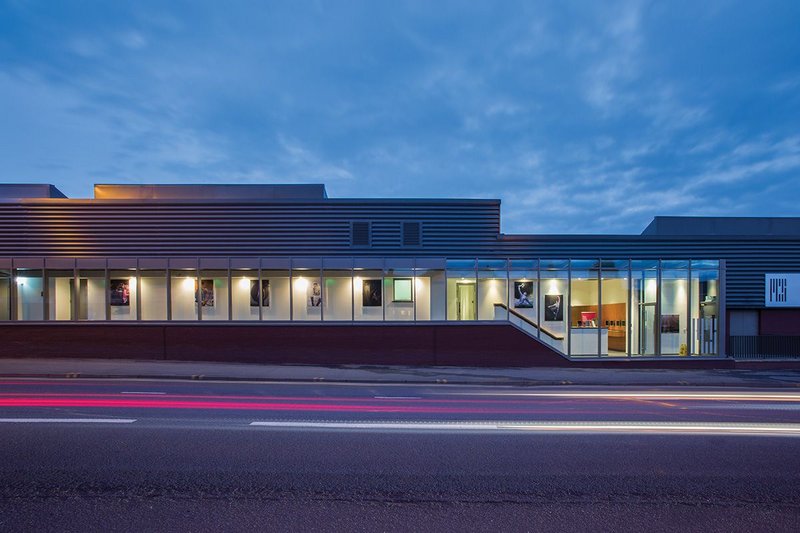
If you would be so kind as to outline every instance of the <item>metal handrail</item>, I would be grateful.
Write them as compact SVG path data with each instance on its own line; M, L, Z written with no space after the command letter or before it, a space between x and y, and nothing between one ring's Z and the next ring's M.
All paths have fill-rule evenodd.
M509 313L513 315L521 320L526 323L535 328L554 340L558 340L559 341L564 340L565 336L551 331L541 326L537 323L533 321L528 317L514 310L509 308L506 304L502 303L494 303L494 306L498 306L504 309Z

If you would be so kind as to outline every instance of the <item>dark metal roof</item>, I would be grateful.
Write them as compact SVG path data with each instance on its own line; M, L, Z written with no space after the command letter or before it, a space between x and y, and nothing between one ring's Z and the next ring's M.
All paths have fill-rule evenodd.
M786 236L797 237L800 233L800 218L772 217L692 217L658 216L643 230L642 235L677 236L681 235L688 236Z
M9 200L17 200L27 198L67 198L64 194L53 185L49 184L0 184L0 201Z

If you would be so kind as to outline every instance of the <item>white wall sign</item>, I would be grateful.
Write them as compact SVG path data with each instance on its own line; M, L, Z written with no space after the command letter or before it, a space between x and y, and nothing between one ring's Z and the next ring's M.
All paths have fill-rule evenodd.
M800 307L800 273L787 273L783 274L765 274L765 307Z

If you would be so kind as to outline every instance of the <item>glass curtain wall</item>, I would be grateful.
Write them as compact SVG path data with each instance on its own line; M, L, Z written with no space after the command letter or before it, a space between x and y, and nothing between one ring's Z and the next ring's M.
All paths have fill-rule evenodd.
M417 291L414 280L414 272L411 268L406 269L400 268L387 268L385 272L383 292L384 294L384 312L385 320L390 321L412 321L415 319L414 304Z
M197 273L196 269L176 269L170 271L170 290L171 320L180 321L192 321L198 319L198 296Z
M488 321L493 320L508 320L508 279L507 262L503 260L478 260L477 288L478 304L478 320Z
M308 318L297 318L301 316L319 320L321 300L321 292L319 282L319 270L297 271L292 275L288 269L266 269L261 271L261 282L262 286L261 297L262 301L261 310L261 318L265 321L290 321L292 305L294 305L296 311L295 320L303 320ZM309 312L310 302L310 293L315 287L318 291L315 300L316 305ZM316 280L316 287L312 284L312 279ZM291 275L296 276L292 282ZM298 307L303 313L298 312Z
M477 320L477 290L475 264L475 260L448 260L446 264L447 280L447 320L466 321L472 321Z
M446 317L446 279L444 270L438 269L428 269L420 268L414 270L414 283L415 315L417 321L443 321Z
M109 307L109 318L113 321L119 320L123 321L132 320L137 320L137 308L139 299L137 296L138 284L135 269L120 269L116 270L109 270L109 287L108 291Z
M200 295L200 314L201 320L216 321L225 320L229 319L228 306L229 298L228 275L227 269L207 270L200 270L200 283L199 287Z
M74 313L74 270L53 270L49 269L46 271L47 277L47 290L48 312L49 320L60 321L68 321L73 319Z
M231 271L231 295L232 317L233 321L258 321L260 317L260 306L269 308L270 298L270 288L268 280L259 284L259 271L255 269L236 269Z
M650 356L655 355L657 334L657 314L658 260L632 260L631 265L631 323L629 331L631 355Z
M27 269L21 268L15 270L15 274L17 315L17 319L21 321L41 321L45 319L43 270L39 269Z
M539 308L538 315L543 318L540 324L542 334L540 338L558 350L568 354L567 327L569 318L567 304L569 297L569 261L557 259L540 260L540 270L539 274L541 278L538 304Z
M601 261L601 282L600 286L601 304L599 316L602 334L607 340L601 344L601 355L606 355L618 357L627 356L629 335L627 335L629 288L629 262L625 260L616 260L612 261Z
M0 269L0 321L7 321L11 319L11 304L12 278L11 271L7 269Z
M106 320L106 283L105 270L98 269L88 270L84 269L79 271L78 306L78 320L99 321Z
M141 306L141 319L147 321L160 321L167 320L167 270L140 270L140 289L139 302Z
M597 356L603 349L601 343L606 345L605 351L607 351L607 335L604 340L598 335L602 332L607 334L606 330L601 331L599 327L599 287L598 283L599 263L595 260L571 260L571 275L569 303L570 337L570 354L575 356L586 355Z
M513 260L510 264L508 290L507 296L508 300L508 319L515 324L530 334L538 337L540 333L539 328L540 324L538 312L538 262L534 260Z
M379 321L383 320L383 300L384 296L383 291L384 274L382 270L374 269L365 269L357 268L354 270L353 287L354 320L359 321Z
M324 282L325 284L323 293L324 321L351 321L353 318L354 293L352 279L352 271L349 269L326 269L324 272ZM370 303L376 298L379 302L381 296L380 291L369 295Z
M689 292L688 279L688 273L689 261L662 260L661 266L660 305L659 330L661 355L688 355Z
M293 312L292 319L298 321L318 321L322 319L322 312L323 296L321 274L321 269L292 269L292 302Z
M690 287L691 299L690 348L690 355L718 355L719 303L719 261L691 261L691 283Z
M308 262L292 270L246 268L232 269L172 269L133 269L81 269L75 280L75 270L23 268L0 270L0 320L39 321L43 320L132 321L196 320L335 321L488 321L509 321L563 353L578 356L652 356L717 355L719 351L720 264L719 260L529 260L459 259L446 261L446 269L413 267L413 260L398 258L367 262L352 270L340 261L322 269Z

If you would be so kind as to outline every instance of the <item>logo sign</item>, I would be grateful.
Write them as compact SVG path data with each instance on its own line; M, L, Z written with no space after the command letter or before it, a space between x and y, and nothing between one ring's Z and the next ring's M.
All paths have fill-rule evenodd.
M800 273L791 273L787 274L765 274L765 307L800 307Z

